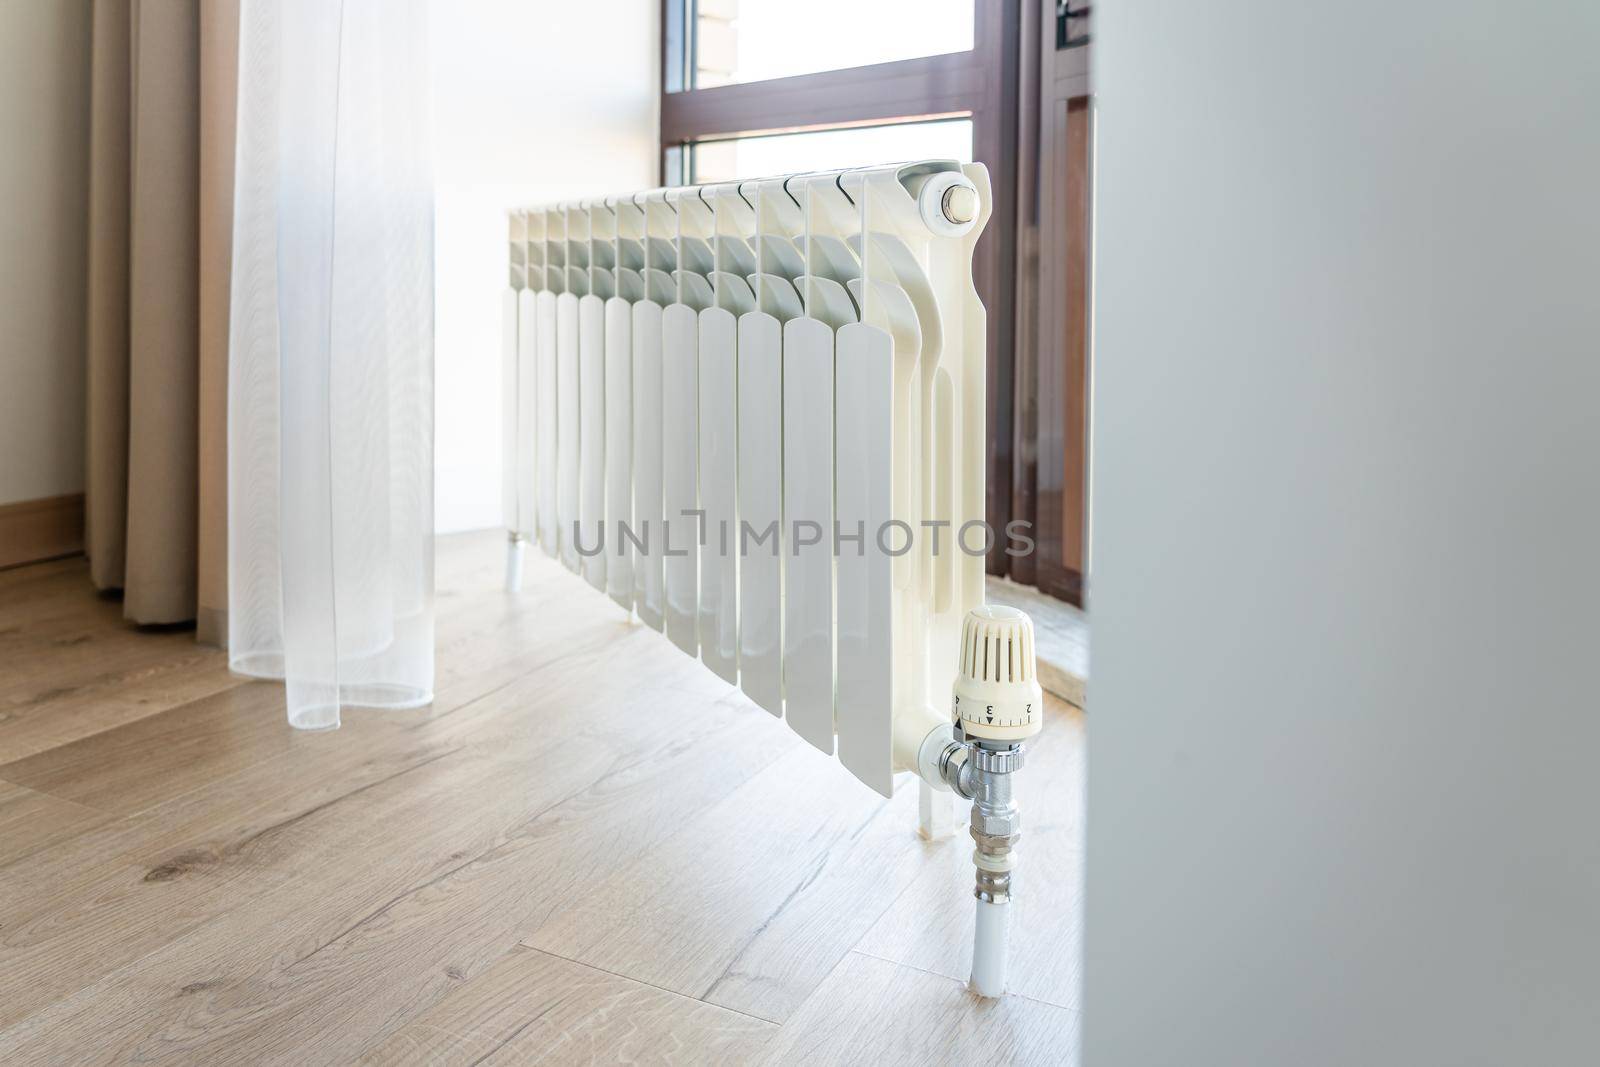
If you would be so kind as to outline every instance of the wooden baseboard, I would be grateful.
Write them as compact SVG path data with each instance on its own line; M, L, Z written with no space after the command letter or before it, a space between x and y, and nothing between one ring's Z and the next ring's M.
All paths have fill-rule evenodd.
M79 493L0 505L0 569L77 554L83 552L84 532L84 494Z

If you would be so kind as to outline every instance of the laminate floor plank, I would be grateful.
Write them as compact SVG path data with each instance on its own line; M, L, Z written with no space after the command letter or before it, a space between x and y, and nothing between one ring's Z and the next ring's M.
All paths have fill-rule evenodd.
M406 775L425 775L429 766L455 750L421 737L367 749L353 733L338 749L331 744L309 754L288 753L132 816L107 821L0 868L0 1027L10 1025L164 946L233 909L308 877L327 862L313 847L318 823L372 790L404 791L416 786Z
M115 607L104 609L121 616L121 601L114 595L97 595L92 586L87 558L77 556L28 565L0 569L0 636L5 636L23 624L64 614L86 619L99 614L95 606L84 601L84 594Z
M704 811L684 810L682 827L667 842L629 859L574 906L555 915L525 943L554 954L773 1021L785 1020L927 863L930 852L971 852L955 840L929 844L915 837L915 788L903 789L889 802L864 787L830 758L802 744L719 804Z
M671 1064L746 1063L756 1059L775 1025L523 947L518 947L485 973L464 984L371 1051L361 1062L378 1067L590 1063Z
M109 813L131 814L289 750L297 740L278 718L282 711L282 689L270 683L252 681L0 766L0 775L8 780Z
M122 620L120 603L90 593L86 575L62 575L49 610L0 626L0 764L9 763L240 684L244 680L229 673L224 652L196 644L192 630L136 628Z
M1073 1067L1078 1061L1079 1015L1073 1010L1010 995L993 1001L975 997L961 981L851 952L771 1041L761 1062L771 1065L807 1065L820 1064L877 1067L887 1064L1005 1064L1011 1067Z
M105 821L107 816L90 808L5 781L0 780L0 867L24 858L56 842L76 835L90 827Z

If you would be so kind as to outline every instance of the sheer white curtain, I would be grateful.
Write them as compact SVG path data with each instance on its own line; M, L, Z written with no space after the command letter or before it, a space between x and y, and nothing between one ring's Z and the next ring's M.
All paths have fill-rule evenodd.
M244 0L241 21L229 390L229 649L235 671L285 680L290 724L309 729L337 727L341 704L410 708L433 699L433 199L429 133L426 0Z

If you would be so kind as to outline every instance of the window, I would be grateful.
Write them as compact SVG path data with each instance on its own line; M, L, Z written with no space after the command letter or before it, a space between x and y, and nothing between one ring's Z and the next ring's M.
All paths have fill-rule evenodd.
M1016 332L1018 107L1024 11L1037 23L1039 0L763 0L663 0L662 183L706 182L849 165L951 157L983 163L989 169L994 211L975 251L974 282L990 314L987 347L989 432L988 521L998 530L1017 514L1013 507L1013 414L1018 387L1013 340ZM988 560L991 574L1008 572L1002 538Z
M810 0L802 5L789 0L698 0L694 25L692 88L705 88L883 63L918 57L970 51L974 44L974 0Z

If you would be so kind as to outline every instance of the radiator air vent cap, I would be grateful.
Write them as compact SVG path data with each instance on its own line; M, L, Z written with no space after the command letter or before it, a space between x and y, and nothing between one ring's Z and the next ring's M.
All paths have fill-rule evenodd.
M1035 735L1042 727L1042 691L1037 679L1033 625L1028 615L1019 609L1002 605L983 605L968 612L963 625L959 669L953 693L953 719L969 738L995 742L1018 742Z

